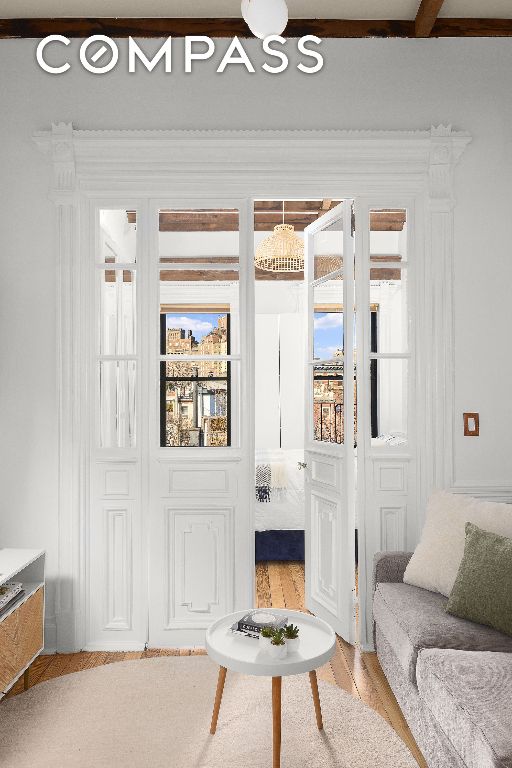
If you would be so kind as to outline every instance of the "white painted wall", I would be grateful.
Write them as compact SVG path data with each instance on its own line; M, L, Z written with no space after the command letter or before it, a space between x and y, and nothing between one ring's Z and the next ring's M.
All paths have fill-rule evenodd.
M294 281L257 281L255 289L255 309L256 315L255 344L255 447L257 452L270 449L304 449L304 405L303 366L305 345L303 323L302 283Z
M261 314L256 314L255 341L255 447L257 455L263 450L271 450L280 448L280 403L279 366L278 362L279 350L279 314Z
M456 172L455 247L455 480L463 486L510 485L512 476L512 431L510 329L512 325L512 260L507 248L512 239L510 204L512 184L512 46L509 40L334 40L323 43L327 66L317 76L306 76L291 68L280 76L234 70L218 76L211 61L197 66L194 74L185 76L178 61L172 76L157 72L126 75L125 42L121 42L121 69L96 78L77 67L77 42L72 42L73 71L55 78L35 68L35 41L0 41L0 187L2 195L0 210L0 361L0 488L0 545L45 547L48 553L48 612L50 629L53 610L53 581L57 568L57 416L55 307L56 301L52 206L47 196L50 169L31 143L31 134L57 120L72 121L78 128L317 128L416 129L447 121L475 137ZM462 411L480 411L481 438L462 437ZM257 41L246 44L256 62ZM143 43L148 54L155 42Z

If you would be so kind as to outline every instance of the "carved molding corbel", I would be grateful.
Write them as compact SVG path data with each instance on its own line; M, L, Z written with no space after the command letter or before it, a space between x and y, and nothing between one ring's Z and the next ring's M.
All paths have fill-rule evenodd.
M451 208L454 204L453 183L453 171L465 148L471 140L470 135L452 131L452 125L431 126L430 134L429 173L429 195L432 201L442 201L447 208Z
M56 203L65 204L72 204L75 190L76 172L75 156L73 138L73 127L71 123L60 122L52 125L50 146L53 171L53 179L52 198Z

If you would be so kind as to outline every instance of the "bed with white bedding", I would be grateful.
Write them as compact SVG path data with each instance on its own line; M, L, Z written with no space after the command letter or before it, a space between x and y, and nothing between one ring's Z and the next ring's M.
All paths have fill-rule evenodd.
M255 478L255 502L256 562L272 560L304 560L304 521L305 517L304 494L304 472L299 467L299 462L303 462L303 450L277 450L266 452L257 452Z

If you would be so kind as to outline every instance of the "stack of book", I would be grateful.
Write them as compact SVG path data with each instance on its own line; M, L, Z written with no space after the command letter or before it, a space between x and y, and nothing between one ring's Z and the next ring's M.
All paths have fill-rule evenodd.
M275 613L271 610L265 609L260 610L254 610L249 612L239 619L231 628L232 632L246 636L258 638L263 628L280 629L286 625L288 619L280 614Z
M23 584L19 582L7 582L0 586L0 614L7 610L7 609L24 594Z

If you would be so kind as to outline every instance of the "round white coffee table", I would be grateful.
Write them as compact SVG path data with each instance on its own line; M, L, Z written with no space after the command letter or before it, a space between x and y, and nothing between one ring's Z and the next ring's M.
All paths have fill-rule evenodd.
M273 768L280 768L281 738L281 684L283 676L299 674L309 672L318 729L323 729L321 708L316 673L316 669L328 661L334 653L336 639L334 631L327 623L309 614L281 609L272 609L272 613L278 613L288 618L288 623L293 623L299 627L300 646L296 652L288 654L285 659L275 659L260 649L258 639L242 636L231 632L232 625L248 612L240 611L223 617L210 626L206 633L206 648L208 654L220 667L210 732L215 735L227 669L249 675L266 676L272 677L273 745Z

